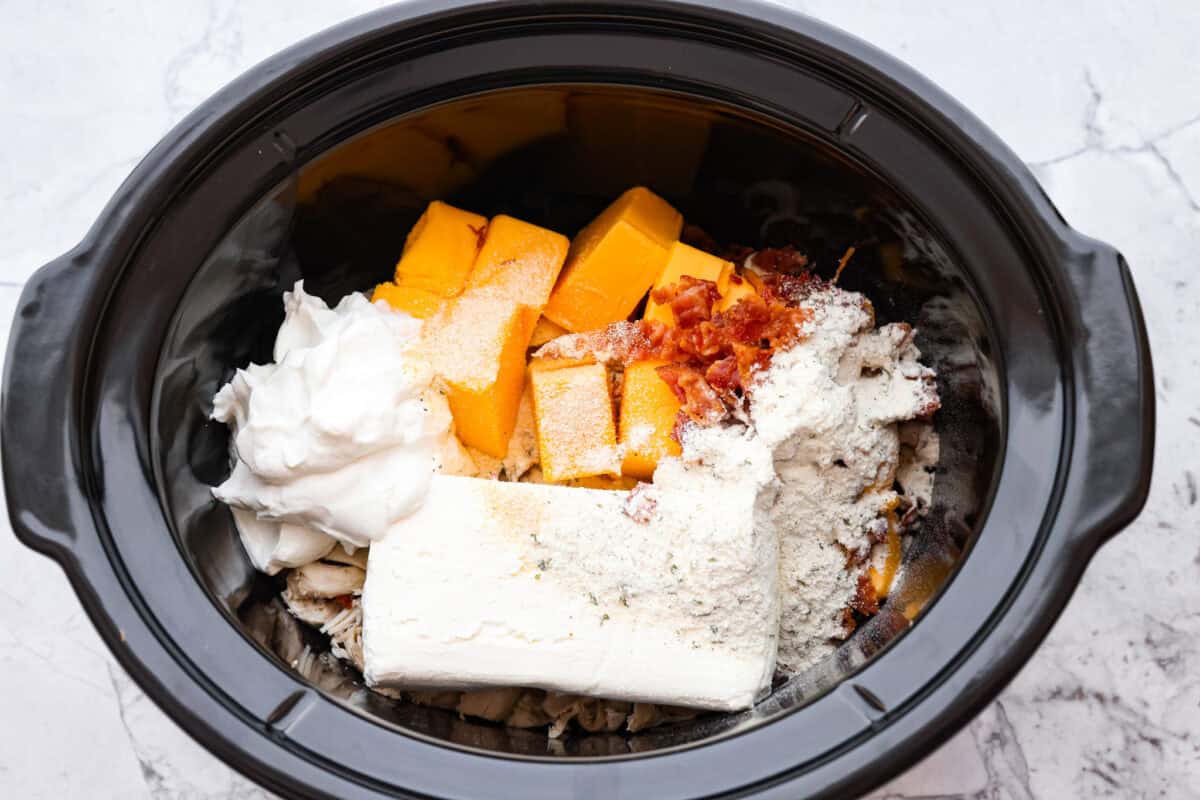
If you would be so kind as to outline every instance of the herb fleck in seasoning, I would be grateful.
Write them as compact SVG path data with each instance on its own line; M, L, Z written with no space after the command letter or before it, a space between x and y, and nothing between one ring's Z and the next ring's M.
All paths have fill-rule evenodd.
M531 538L535 545L540 545L540 542L538 538L537 534L530 534L530 538Z
M542 559L537 562L538 568L543 571L549 570L551 563L552 559Z
M610 617L606 612L605 614L603 614L601 618L600 623L602 625L611 618Z
M540 581L541 577L541 573L539 572L534 575L534 579Z
M597 597L593 593L589 592L588 595L590 601L592 605L598 605Z

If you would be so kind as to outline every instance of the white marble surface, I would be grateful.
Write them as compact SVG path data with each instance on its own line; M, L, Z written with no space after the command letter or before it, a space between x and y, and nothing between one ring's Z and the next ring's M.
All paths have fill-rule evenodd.
M967 729L873 798L1200 797L1200 568L1198 485L1200 478L1200 282L1195 267L1200 249L1200 2L934 2L921 5L860 0L809 0L792 5L849 30L907 61L959 98L1026 158L1072 225L1120 246L1132 265L1150 328L1158 377L1159 438L1152 498L1140 521L1100 551L1064 616L1043 647L1004 694ZM137 159L198 101L271 52L377 3L366 0L126 2L0 0L0 311L5 335L20 287L38 266L76 243ZM0 532L0 797L248 798L266 795L194 744L145 698L107 653L57 567L20 546L6 530Z

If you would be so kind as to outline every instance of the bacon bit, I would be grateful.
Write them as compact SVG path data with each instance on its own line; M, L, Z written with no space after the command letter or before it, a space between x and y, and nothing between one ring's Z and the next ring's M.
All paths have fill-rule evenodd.
M869 575L863 572L858 578L856 594L850 606L854 612L868 616L876 614L879 609L879 600Z
M720 298L720 293L715 282L683 275L677 283L654 290L650 296L656 303L669 304L675 318L677 327L685 329L691 328L712 317L713 308Z
M488 227L486 223L477 228L469 224L466 226L476 235L477 243L477 248L482 248L485 240Z
M802 339L804 323L811 319L811 310L796 307L796 302L827 284L809 273L797 275L766 275L762 295L744 298L726 311L715 311L720 295L715 282L684 276L676 283L652 291L653 301L671 307L676 323L673 327L651 320L616 322L601 330L558 337L535 352L537 358L592 358L611 367L624 367L637 360L655 359L670 362L658 371L679 399L684 411L680 422L711 425L744 404L744 391L751 386L755 374L767 368L774 353ZM769 262L808 263L804 257L790 248L770 252Z
M685 364L674 363L658 367L656 372L669 386L681 403L681 411L692 421L703 426L712 425L724 419L728 412L721 398L696 368Z
M756 268L776 273L801 274L807 269L809 263L807 256L797 251L794 246L789 245L782 248L766 248L755 253L751 262Z
M804 272L798 275L788 275L776 273L770 273L763 276L763 284L762 291L763 299L769 302L777 302L787 304L797 304L825 285L821 279L811 273Z
M844 629L844 637L848 637L857 627L857 621L855 618L853 609L849 607L844 607L842 614L842 622Z
M351 609L353 606L353 596L348 594L334 596L332 600L346 609Z
M623 506L623 513L639 524L647 524L653 519L657 511L658 503L657 497L653 494L649 484L640 483L629 494Z
M857 249L853 246L850 245L840 260L832 280L830 281L831 285L836 285L840 275L855 253Z
M737 357L730 355L709 365L704 375L705 380L718 392L723 392L742 388L741 378L739 373Z

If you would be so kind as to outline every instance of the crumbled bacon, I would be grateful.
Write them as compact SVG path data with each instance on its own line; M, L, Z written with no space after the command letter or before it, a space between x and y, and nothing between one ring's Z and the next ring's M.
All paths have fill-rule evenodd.
M842 610L843 638L848 637L854 631L857 626L857 621L854 615L854 610L848 606Z
M731 355L710 364L704 374L705 379L716 391L721 392L743 388L739 373L737 357Z
M865 572L858 577L856 594L851 603L851 607L855 612L867 616L876 614L879 609L879 600L872 582L868 573Z
M770 273L762 276L761 295L769 302L778 302L786 304L795 304L802 301L815 291L824 287L825 283L816 275L805 272L797 275Z
M703 426L712 425L724 419L728 412L721 398L696 367L684 364L672 363L657 368L656 372L667 383L681 403L681 410L692 421Z
M346 609L351 609L353 606L353 596L348 594L334 596L332 600Z
M655 302L669 305L674 315L677 327L685 329L691 328L703 321L710 319L715 305L720 298L720 293L715 282L683 275L677 283L654 290L651 296Z
M652 489L648 488L649 484L639 483L629 494L623 506L623 512L638 524L648 524L656 515L658 504L658 500Z
M794 343L803 336L803 325L812 317L809 310L797 307L797 302L826 284L808 272L798 275L767 274L760 283L761 296L746 297L725 311L715 311L720 294L714 282L683 275L677 283L653 290L652 300L672 310L676 324L672 326L653 320L614 323L603 330L557 337L536 352L538 358L593 358L609 366L626 366L637 360L655 359L670 362L658 370L684 406L676 431L684 424L710 425L742 406L744 390L751 385L754 375L768 367L773 353ZM768 263L800 266L808 261L792 248L759 252L754 261L766 252ZM731 280L743 281L742 276L731 276Z
M792 275L801 274L807 269L809 262L807 256L799 252L793 246L789 245L782 248L767 248L756 252L753 257L752 262L755 267L772 273L782 273Z

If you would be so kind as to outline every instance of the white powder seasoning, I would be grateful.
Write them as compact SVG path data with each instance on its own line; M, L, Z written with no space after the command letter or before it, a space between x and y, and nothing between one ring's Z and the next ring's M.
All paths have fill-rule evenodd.
M881 515L897 498L892 489L899 457L898 422L930 414L938 405L933 372L920 364L909 326L892 324L873 330L873 313L861 295L832 287L812 293L801 305L813 312L799 343L775 355L770 366L750 387L750 416L761 440L773 450L775 470L782 486L768 511L780 538L781 617L778 665L782 672L799 672L820 660L848 633L843 612L855 595L872 539L886 524Z

